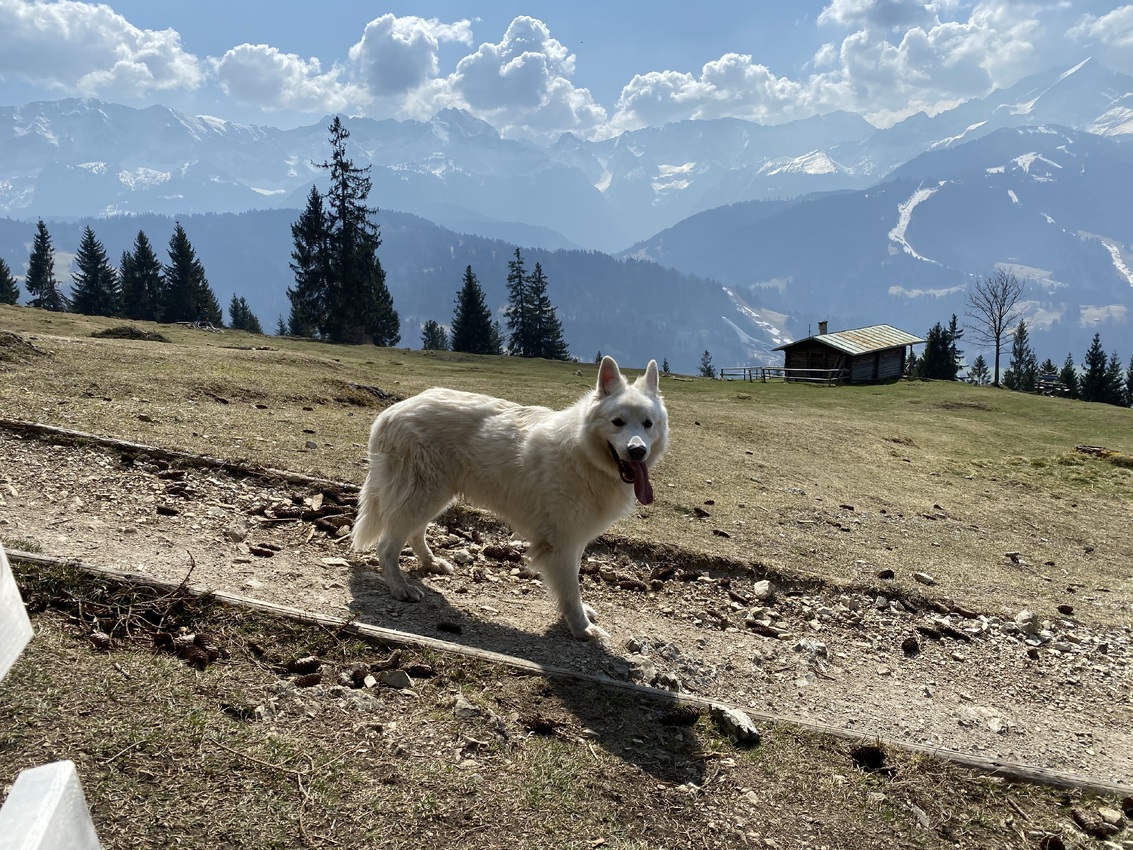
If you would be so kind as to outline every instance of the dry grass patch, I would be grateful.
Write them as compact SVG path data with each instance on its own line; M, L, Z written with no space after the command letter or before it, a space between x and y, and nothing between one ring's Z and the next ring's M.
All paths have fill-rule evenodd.
M345 846L494 848L817 847L1032 848L1045 833L1070 835L1069 807L1097 805L1095 798L988 779L930 760L888 751L863 762L858 746L783 727L766 728L758 748L738 749L704 716L672 717L671 704L598 686L537 677L470 660L367 643L329 630L240 612L210 602L113 584L58 569L18 574L36 620L36 638L0 690L0 713L11 719L0 733L0 784L10 782L22 767L58 758L75 758L101 840L108 848ZM184 629L206 634L220 652L203 670L155 646L151 635ZM412 688L355 686L358 671L409 673ZM324 683L301 688L292 661L316 655ZM95 628L113 639L97 648L89 638Z

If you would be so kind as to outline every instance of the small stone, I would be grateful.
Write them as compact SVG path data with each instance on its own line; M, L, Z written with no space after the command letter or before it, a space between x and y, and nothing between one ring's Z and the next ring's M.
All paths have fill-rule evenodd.
M231 542L238 543L242 542L246 539L248 532L248 525L242 518L232 523L226 530L226 535Z
M753 597L761 602L767 602L773 599L775 594L775 588L769 580L761 580L756 582L753 587Z
M304 448L308 450L314 450L318 447L316 441L309 440L305 442Z
M1105 822L1119 829L1123 829L1125 825L1125 820L1121 812L1115 809L1107 807L1102 807L1098 809L1098 816Z
M936 580L931 576L922 572L916 572L912 574L912 578L919 583L928 586L932 586L936 584Z
M473 563L475 558L467 548L456 549L452 554L452 559L458 564L464 566Z
M886 568L879 571L878 574L878 578L882 580L892 580L895 575L894 570Z
M1065 616L1069 616L1073 615L1074 609L1073 605L1067 604L1061 604L1056 607L1059 613Z
M751 719L745 712L719 704L712 704L710 708L710 714L723 733L734 739L738 745L753 746L760 744L761 734Z
M411 677L405 671L398 669L387 670L382 671L379 677L379 681L383 684L389 687L400 690L411 688L413 684Z

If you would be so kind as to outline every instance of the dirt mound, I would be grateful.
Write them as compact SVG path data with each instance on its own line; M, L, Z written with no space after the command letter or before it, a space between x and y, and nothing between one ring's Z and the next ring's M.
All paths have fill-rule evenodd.
M131 325L121 325L90 333L91 337L98 338L128 339L169 343L170 339L161 333L153 331L146 331Z
M47 356L48 352L41 349L17 334L5 331L0 331L0 363L17 363L28 364L34 356Z

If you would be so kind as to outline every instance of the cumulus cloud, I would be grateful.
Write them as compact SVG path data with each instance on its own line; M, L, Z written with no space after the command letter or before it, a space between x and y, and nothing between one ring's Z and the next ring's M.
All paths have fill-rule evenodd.
M419 111L443 105L465 108L492 124L505 135L552 136L567 131L589 131L606 121L606 111L593 100L589 90L577 87L570 81L575 69L575 56L552 36L543 21L521 15L513 20L500 41L483 43L476 51L460 60L454 72L423 91L415 103Z
M733 116L772 124L838 109L860 112L876 124L887 125L918 111L935 112L1013 84L1024 76L1062 65L1068 67L1085 57L1082 45L1112 44L1111 64L1119 46L1133 45L1133 6L1123 6L1099 17L1080 15L1070 33L1078 42L1065 38L1075 20L1069 4L1055 0L981 0L975 4L953 0L924 3L907 0L830 0L816 19L822 33L836 36L819 47L807 66L810 74L794 78L780 76L748 55L730 53L704 65L700 72L656 71L636 75L623 89L610 125L620 130L685 119Z
M1124 5L1099 16L1088 14L1081 17L1068 33L1070 37L1081 42L1096 42L1107 47L1122 49L1133 48L1133 5Z
M285 53L266 45L243 44L229 50L222 56L211 61L213 73L221 90L235 101L267 110L285 109L323 114L348 109L368 99L365 92L341 80L342 71L336 67L324 73L317 58L304 59L294 54Z
M455 42L472 45L471 24L466 19L447 25L434 19L423 19L415 16L397 17L391 14L386 14L370 22L366 27L361 40L350 48L349 55L356 78L377 97L401 96L419 87L439 75L438 54L440 42Z
M198 58L182 50L179 34L171 30L141 30L107 6L65 0L50 3L21 0L0 0L0 75L17 78L64 92L92 96L134 98L158 91L193 90L202 84L203 74Z

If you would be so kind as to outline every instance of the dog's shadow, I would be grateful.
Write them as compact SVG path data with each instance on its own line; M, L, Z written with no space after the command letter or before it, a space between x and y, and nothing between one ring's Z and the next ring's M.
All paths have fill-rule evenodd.
M599 641L577 642L561 620L549 625L543 633L527 632L490 620L490 610L481 618L453 606L444 595L422 581L420 572L409 572L410 580L425 589L425 597L418 603L394 601L375 566L353 564L350 585L357 622L392 629L477 649L516 657L560 670L564 669L610 680L608 687L587 679L548 674L545 692L556 697L580 724L577 732L609 753L666 782L702 785L705 777L704 746L692 725L700 714L665 691L653 689L647 692L617 686L630 666L625 658L610 651ZM532 734L558 734L556 721L533 713L518 719Z

